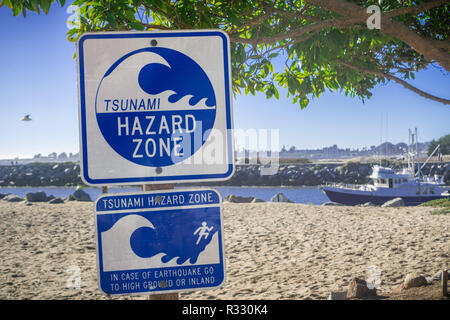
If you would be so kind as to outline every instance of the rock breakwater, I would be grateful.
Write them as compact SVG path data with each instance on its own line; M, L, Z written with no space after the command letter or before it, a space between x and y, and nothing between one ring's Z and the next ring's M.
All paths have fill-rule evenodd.
M237 186L315 186L331 182L361 184L370 182L369 176L372 172L372 163L347 162L343 164L330 163L310 164L284 164L280 165L276 173L272 175L261 175L261 165L237 165L235 173L228 181L210 183L210 185ZM25 165L14 165L0 166L0 186L14 187L15 186L74 186L83 184L80 175L80 167L79 163L67 162L65 163L33 163ZM439 175L444 175L446 184L450 184L450 163L443 163L441 164L428 164L422 170L424 174ZM207 185L205 182L201 185Z

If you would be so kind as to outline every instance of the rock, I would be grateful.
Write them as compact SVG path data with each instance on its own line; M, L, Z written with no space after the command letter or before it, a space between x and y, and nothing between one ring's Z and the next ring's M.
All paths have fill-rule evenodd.
M53 204L57 204L64 203L64 200L63 199L59 197L56 197L52 199L47 203Z
M384 203L381 207L401 207L405 206L403 199L399 197L396 198L391 200L390 200Z
M399 293L403 291L404 290L403 283L401 284L392 291L394 293Z
M233 195L228 195L225 199L230 202L235 203L249 203L253 201L254 199L254 197L244 197Z
M329 201L330 202L326 202L322 204L320 205L322 206L343 206L343 204L335 202Z
M362 176L367 176L369 174L370 168L367 166L363 165L361 166L357 169L359 174L364 175Z
M71 194L72 195L68 195L64 200L69 201L76 201L75 197Z
M328 300L347 300L346 294L347 296L347 291L340 291L338 292L331 292L328 298Z
M80 189L78 189L71 195L73 196L75 200L80 201L92 201L89 195L84 191Z
M2 200L10 202L20 202L24 200L24 199L16 195L11 194L4 196Z
M371 202L367 202L361 205L363 207L376 206Z
M293 201L292 201L286 197L283 193L279 193L277 194L270 199L270 202L286 202L293 203Z
M45 192L43 191L39 192L31 192L26 194L26 197L25 197L28 202L46 202L47 200L47 196Z
M418 287L423 286L427 284L427 281L425 277L410 273L405 278L403 283L403 287L404 289L408 289L414 287Z
M250 202L253 203L264 203L265 201L261 199L257 198L255 198Z
M433 275L432 279L435 281L440 281L442 276L442 272L441 270L437 272Z
M434 280L433 281L433 277L425 277L427 284L432 284Z
M357 278L353 278L353 280L351 281L347 291L346 297L347 299L356 298L363 298L376 295L376 290L375 288L371 289L369 289L365 280Z

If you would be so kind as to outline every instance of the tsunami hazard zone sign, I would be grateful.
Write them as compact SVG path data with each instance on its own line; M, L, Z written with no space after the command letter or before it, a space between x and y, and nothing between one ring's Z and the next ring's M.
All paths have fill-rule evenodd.
M234 171L233 158L232 117L229 40L225 32L214 30L183 31L168 32L143 32L85 33L78 39L77 46L81 165L81 177L86 184L93 185L160 183L166 182L212 181L229 179Z
M105 194L98 198L95 205L96 211L95 221L97 250L98 283L101 291L108 294L166 293L202 289L215 289L223 285L225 280L225 264L221 202L221 195L213 189L185 190L121 194Z

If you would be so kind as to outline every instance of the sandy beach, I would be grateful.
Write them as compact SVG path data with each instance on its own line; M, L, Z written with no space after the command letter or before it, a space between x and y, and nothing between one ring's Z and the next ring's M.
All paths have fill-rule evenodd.
M224 203L224 234L227 276L226 284L221 289L180 293L180 299L326 299L331 291L345 290L353 277L367 278L368 271L377 268L381 273L380 293L389 292L398 286L410 271L431 277L439 270L450 267L450 215L432 215L433 208L420 207L385 208L373 207L320 206L282 203L256 203L246 204ZM92 202L67 202L63 204L34 203L28 206L24 203L10 203L0 200L0 299L111 299L101 293L97 286L96 253L94 235L94 210ZM67 287L76 271L80 270L81 288L71 289ZM148 295L112 297L114 299L148 299Z

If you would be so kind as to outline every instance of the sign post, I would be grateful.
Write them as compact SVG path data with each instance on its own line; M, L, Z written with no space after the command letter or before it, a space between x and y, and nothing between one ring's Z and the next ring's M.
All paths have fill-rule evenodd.
M174 185L172 184L167 184L159 185L161 184L155 185L150 184L146 184L142 186L142 191L144 191L165 190L174 189ZM179 294L177 293L168 293L164 294L153 294L149 296L150 301L151 300L178 300L179 298Z

